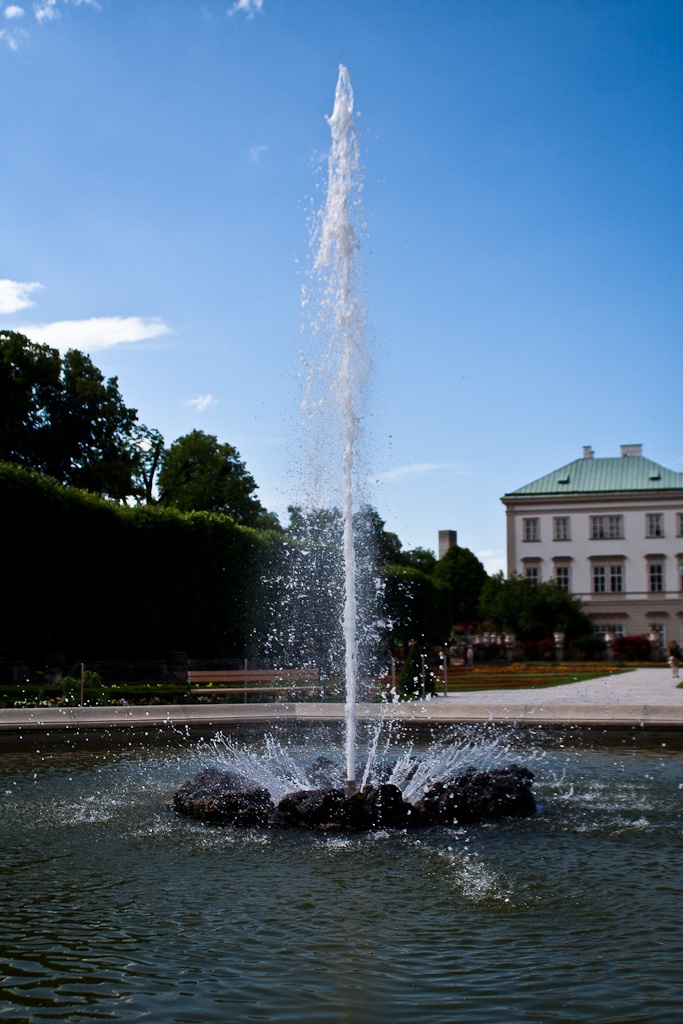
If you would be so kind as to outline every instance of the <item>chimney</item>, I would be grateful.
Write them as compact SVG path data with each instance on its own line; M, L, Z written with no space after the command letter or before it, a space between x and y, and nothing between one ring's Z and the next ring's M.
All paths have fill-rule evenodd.
M621 457L642 457L642 444L631 444L629 445L621 445Z
M438 535L439 541L438 549L439 553L439 560L443 558L449 549L453 546L457 545L457 531L447 530L440 530Z
M594 459L594 452L591 446L583 446L583 459Z

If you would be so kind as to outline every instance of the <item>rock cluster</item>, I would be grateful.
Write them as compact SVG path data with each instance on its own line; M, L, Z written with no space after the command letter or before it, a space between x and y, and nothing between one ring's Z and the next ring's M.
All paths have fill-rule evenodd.
M244 785L245 780L228 772L206 770L180 788L169 805L176 813L213 824L310 829L320 831L364 831L385 827L402 829L439 825L469 824L509 817L529 817L537 809L531 789L533 774L525 768L511 765L505 768L488 771L467 770L450 781L434 783L414 805L404 800L399 788L389 783L367 786L350 794L339 788L325 787L288 793L276 807L268 790L258 785Z
M474 769L469 769L449 783L438 782L431 786L415 805L415 809L432 823L449 824L467 824L495 820L505 817L521 818L533 815L536 809L535 799L531 790L533 774L527 769L514 764L499 770L478 772Z
M268 790L258 785L244 785L243 779L230 773L209 769L200 773L195 780L186 782L176 793L171 803L174 810L181 815L198 819L213 824L232 824L240 826L267 826L275 812L275 806Z

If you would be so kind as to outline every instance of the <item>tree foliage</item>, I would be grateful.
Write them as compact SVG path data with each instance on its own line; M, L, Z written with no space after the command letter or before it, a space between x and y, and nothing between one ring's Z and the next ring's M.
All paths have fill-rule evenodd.
M217 437L196 430L177 439L162 455L158 480L160 504L186 512L195 511L217 512L230 515L240 525L273 529L279 525L275 516L267 512L254 495L257 485L233 445L219 443Z
M421 547L418 547L401 552L400 563L410 568L416 569L428 575L432 575L438 563L435 555L432 550Z
M592 621L582 610L580 599L557 587L553 580L538 584L517 574L505 580L502 572L486 580L481 594L480 609L481 617L490 623L497 631L514 633L519 640L537 642L551 637L555 631L565 632L567 641L592 634Z
M74 349L68 350L63 359L55 348L34 343L17 332L0 332L0 458L48 474L64 484L85 489L119 500L140 494L140 453L136 442L142 427L137 423L137 411L126 407L119 390L117 377L106 379L86 354Z
M450 594L447 588L441 586L431 577L417 569L396 565L387 565L379 571L384 584L385 602L389 626L388 631L391 641L404 644L419 638L426 643L442 643L449 633L450 627L449 604Z
M436 584L448 589L450 593L449 605L450 625L473 622L479 618L479 603L483 588L488 578L483 565L469 549L453 545L436 564L432 576Z
M270 648L279 650L282 656L296 663L314 665L327 675L341 672L344 661L344 643L342 629L345 594L342 543L344 529L339 508L322 507L307 509L297 506L289 506L290 521L284 530L284 539L278 563L275 567L277 599L273 617L277 626L269 642ZM383 597L376 564L381 555L383 522L373 508L365 507L355 513L353 523L355 540L358 662L360 681L377 670L377 660L382 654Z

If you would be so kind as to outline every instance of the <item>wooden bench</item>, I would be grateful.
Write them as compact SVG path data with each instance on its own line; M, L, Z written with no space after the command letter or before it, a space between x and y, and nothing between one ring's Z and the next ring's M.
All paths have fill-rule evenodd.
M243 694L245 704L249 693L292 693L320 689L321 685L318 669L270 669L268 670L245 670L189 671L187 675L187 692L188 700L197 695L212 695Z

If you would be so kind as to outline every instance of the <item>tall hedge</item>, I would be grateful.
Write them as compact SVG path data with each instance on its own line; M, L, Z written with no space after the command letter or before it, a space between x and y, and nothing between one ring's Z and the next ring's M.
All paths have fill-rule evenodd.
M195 657L241 655L255 632L266 629L268 598L261 581L278 539L273 535L236 525L228 516L211 513L187 513L147 506L128 508L61 485L49 478L7 463L0 463L0 526L2 541L0 592L0 658L25 658L34 662L53 652L63 654L69 661L84 658L140 658L163 657L173 650L185 650Z

